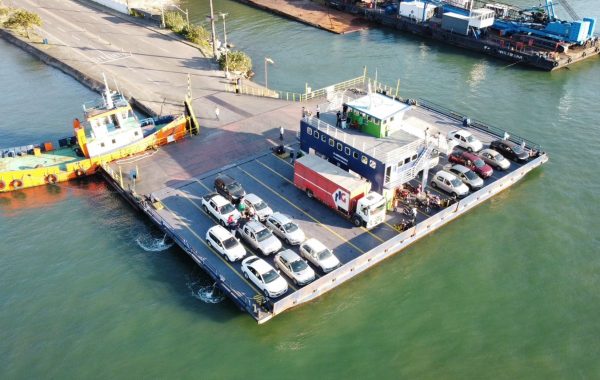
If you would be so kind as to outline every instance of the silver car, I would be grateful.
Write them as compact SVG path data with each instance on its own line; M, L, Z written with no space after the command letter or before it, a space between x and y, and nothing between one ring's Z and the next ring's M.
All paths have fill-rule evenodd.
M501 170L507 170L510 166L510 162L506 158L496 151L492 149L483 149L478 155L489 165L496 169Z
M290 249L287 249L279 253L274 257L275 266L285 273L288 277L292 279L295 284L300 286L305 285L311 282L315 279L315 272L301 257Z
M337 257L333 253L333 252L322 243L316 239L310 238L300 245L300 251L301 255L311 262L311 263L320 268L326 273L330 272L340 266L341 264Z
M269 215L273 214L273 210L259 197L252 193L247 195L242 199L242 203L249 208L257 215L259 220L264 221Z
M474 171L460 164L456 164L451 166L449 165L444 169L457 177L472 190L480 189L484 184L483 179L477 175Z
M469 187L453 174L443 170L439 170L434 176L431 182L431 187L443 190L453 195L453 196L461 198L467 195L469 191Z
M297 245L301 243L305 240L305 235L301 228L288 216L278 212L277 212L267 217L265 223L271 230L276 235L291 245Z
M243 240L247 243L254 249L259 251L264 255L269 255L275 253L281 249L282 245L278 238L272 234L270 230L260 223L256 221L249 221L238 228L238 232Z

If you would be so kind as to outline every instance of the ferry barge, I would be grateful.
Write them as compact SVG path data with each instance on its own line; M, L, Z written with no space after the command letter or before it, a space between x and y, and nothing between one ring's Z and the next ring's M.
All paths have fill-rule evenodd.
M302 151L304 156L293 164L287 155L280 156L268 151L259 151L223 167L212 167L202 174L187 178L163 178L157 172L145 177L145 190L135 187L135 182L123 174L133 168L135 164L114 162L103 166L102 173L110 184L132 205L147 216L207 273L221 291L259 323L263 323L284 311L315 299L368 269L511 186L548 160L547 154L535 143L422 100L401 101L382 94L368 94L365 90L349 91L341 90L327 97L312 100L320 102L321 118L306 116L299 120L299 142L286 147L288 153ZM223 174L234 178L248 193L258 195L274 211L288 215L304 232L307 242L316 239L336 256L340 264L336 269L326 271L309 260L316 274L314 281L300 286L287 278L288 288L284 294L271 297L246 276L243 260L231 262L208 243L208 231L219 222L203 207L202 198L213 191L215 180ZM448 167L450 154L463 152L447 139L451 131L460 129L468 131L486 146L497 140L504 140L520 146L529 154L525 162L512 162L507 170L497 171L485 180L483 186L458 199L431 186L428 179ZM342 217L340 213L345 215L344 198L340 191L319 186L334 197L325 204L327 195L316 196L299 185L295 176L299 162L305 164L306 155L318 155L349 175L360 175L371 184L370 188L385 199L385 213L383 222L355 224L356 219ZM398 204L399 189L414 189L421 186L440 202L430 207L419 206L416 216L407 224L407 215ZM269 265L276 267L276 255L265 256L242 241L248 255L256 255ZM174 146L168 153L173 160L185 160L186 152ZM350 121L345 129L335 123L337 111L345 113ZM292 246L286 243L283 248L303 256L303 244ZM150 171L159 158L149 157L145 162L145 170ZM350 189L346 188L348 201L353 202ZM328 175L321 172L312 179Z
M521 9L514 6L498 3L489 3L479 0L415 0L396 2L386 2L387 6L376 8L377 0L374 0L356 5L352 1L334 0L329 2L330 6L340 10L359 15L370 21L389 27L492 56L517 64L521 64L548 71L559 69L600 54L600 42L598 36L594 34L596 19L586 17L580 20L564 0L560 4L567 9L575 21L560 20L556 16L552 0L546 0L546 5L527 9Z
M0 193L71 180L95 173L102 164L180 140L189 134L198 134L198 125L191 107L191 102L186 99L184 103L184 114L147 118L140 121L129 103L121 93L110 90L105 79L105 90L100 101L87 102L83 105L84 121L75 118L73 123L74 135L59 140L57 145L50 141L18 147L0 149Z

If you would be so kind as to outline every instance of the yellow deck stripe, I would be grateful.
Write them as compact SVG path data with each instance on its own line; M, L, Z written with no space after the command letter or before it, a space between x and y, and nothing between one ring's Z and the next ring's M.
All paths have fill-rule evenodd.
M284 200L292 206L310 218L319 225L331 232L333 234L337 236L343 241L357 250L362 253L366 253L364 251L337 233L327 226L323 224L311 215L307 213L285 197L257 178L240 167L238 166L237 168L244 173L255 180L262 185Z

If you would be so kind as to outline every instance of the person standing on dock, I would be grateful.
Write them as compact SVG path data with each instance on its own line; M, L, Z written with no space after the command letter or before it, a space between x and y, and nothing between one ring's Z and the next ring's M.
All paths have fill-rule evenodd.
M317 103L316 110L316 116L319 120L320 118L320 107Z
M283 126L280 126L280 131L279 129L280 135L280 137L279 137L281 141L283 141L284 135L284 130Z
M218 106L216 106L214 111L215 113L216 119L219 120L220 120L219 116L220 112L220 110Z

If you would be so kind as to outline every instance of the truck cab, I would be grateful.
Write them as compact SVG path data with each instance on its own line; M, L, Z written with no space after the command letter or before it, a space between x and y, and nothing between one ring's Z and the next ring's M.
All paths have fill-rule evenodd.
M356 211L352 219L354 225L358 227L363 226L369 229L376 226L384 221L385 217L385 199L382 195L375 192L369 192L367 196L360 198L357 202Z

